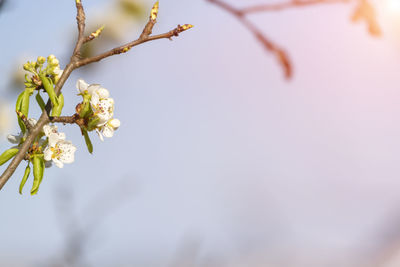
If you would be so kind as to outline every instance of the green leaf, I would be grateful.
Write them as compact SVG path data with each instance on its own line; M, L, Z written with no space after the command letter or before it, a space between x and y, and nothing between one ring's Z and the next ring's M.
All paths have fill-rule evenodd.
M19 149L17 148L12 148L10 149L9 149L4 152L0 156L0 166L7 162L8 161L12 158L18 153Z
M21 109L20 111L27 117L28 117L29 111L29 103L30 91L29 89L25 89L22 99L21 105Z
M53 107L53 109L51 115L52 116L59 117L61 115L63 107L64 107L64 98L63 94L60 94L58 98L58 105Z
M33 185L31 191L31 195L33 195L37 194L38 190L43 178L45 166L43 155L34 155L33 160L33 168L34 180Z
M85 140L89 153L93 154L91 153L93 153L93 146L87 131L88 130L82 129L82 132L84 136Z
M29 165L29 162L27 166L28 167L26 167L24 175L20 184L19 191L20 194L22 194L22 191L25 184L30 174L31 169Z
M87 129L88 127L88 131L91 131L95 129L100 119L100 117L99 119L96 115L96 117L94 117L89 121L88 125Z
M43 84L43 86L49 96L50 99L54 107L58 105L58 100L55 92L54 89L53 85L50 79L43 74L39 74L39 76Z
M22 99L24 95L25 91L21 93L18 97L16 103L16 111L21 111L21 105Z
M18 97L16 103L16 111L21 111L21 106L22 100L25 94L25 91L21 93ZM26 131L26 127L25 125L19 116L18 117L18 123L22 132L25 133Z
M42 111L45 109L45 103L39 92L38 90L38 92L35 98L36 98L36 100Z

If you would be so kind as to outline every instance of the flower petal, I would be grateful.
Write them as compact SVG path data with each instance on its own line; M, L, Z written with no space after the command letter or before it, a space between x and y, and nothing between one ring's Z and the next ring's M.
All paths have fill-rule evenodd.
M56 125L52 125L48 124L44 126L43 129L44 132L47 137L51 136L49 135L53 133L58 133L58 127Z
M77 88L79 93L84 93L84 91L88 89L89 85L90 84L88 84L82 79L78 79L77 84L76 82L76 86Z
M51 147L46 147L44 151L44 157L45 161L51 161L52 157L52 153L53 154L50 148Z
M101 141L105 141L104 140L102 133L99 131L100 130L96 128L96 131Z
M89 94L91 95L95 94L93 93L102 87L98 84L91 84L87 89Z
M49 143L50 147L55 147L58 141L59 142L60 140L64 140L62 139L61 139L59 134L57 133L51 133L48 138L49 139Z
M117 130L120 126L121 124L119 119L114 119L116 118L112 119L107 123L115 130Z
M59 158L62 162L66 163L70 163L74 162L74 154L76 150L76 147L69 141L59 141L58 144L58 146L62 152Z
M62 168L63 168L64 164L59 160L55 158L54 157L53 161L57 167Z
M22 135L21 134L19 135L18 136L9 134L7 137L8 141L13 144L19 144L22 138Z
M109 98L109 94L110 95L108 90L104 88L100 88L94 92L101 98L99 99L104 99Z
M114 133L114 129L113 128L108 126L109 125L104 126L102 129L102 133L105 137L110 138L112 137Z

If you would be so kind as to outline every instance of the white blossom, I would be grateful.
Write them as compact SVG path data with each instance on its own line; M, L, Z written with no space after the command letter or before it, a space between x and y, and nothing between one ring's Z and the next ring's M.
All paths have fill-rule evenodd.
M90 95L93 95L94 92L98 90L100 90L104 91L104 90L108 92L107 89L103 88L98 84L90 84L86 83L83 79L79 79L76 84L76 86L78 90L79 93L82 94L86 93Z
M96 116L100 119L97 125L99 126L103 125L113 118L114 110L114 100L111 98L104 98L98 93L94 93L92 96L90 103L94 114L94 116ZM103 94L103 96L105 95L107 94Z
M103 125L97 128L96 129L97 134L98 134L101 141L104 141L103 135L104 136L110 139L113 135L115 130L117 130L120 126L120 120L116 119L113 118Z
M43 127L43 131L48 138L49 138L51 134L55 134L57 135L59 139L65 140L65 136L66 137L64 133L59 133L58 131L58 127L56 125L52 125L48 124Z
M48 145L44 151L44 159L47 161L52 161L58 168L63 168L64 163L72 163L74 160L74 154L77 148L69 141L64 140L65 136L64 134L64 138L60 138L60 135L57 133L50 133L49 138L48 136L49 141Z

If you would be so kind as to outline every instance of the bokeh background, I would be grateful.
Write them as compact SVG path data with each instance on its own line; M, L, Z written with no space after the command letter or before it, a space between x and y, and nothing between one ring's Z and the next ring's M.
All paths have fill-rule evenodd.
M60 127L78 148L75 162L61 170L54 167L47 170L38 195L31 197L28 191L30 179L23 195L17 194L24 167L24 162L0 193L0 266L276 266L280 267L345 266L400 266L400 5L394 0L373 1L382 33L380 37L371 37L363 23L353 24L350 19L355 4L321 5L272 13L260 13L248 17L270 38L286 49L294 65L294 77L286 82L277 62L234 17L205 1L168 0L160 2L160 13L154 33L164 33L179 24L190 23L196 27L171 41L161 40L136 47L126 54L106 59L100 63L74 72L63 91L66 99L65 115L72 114L80 98L76 94L75 81L82 77L89 83L99 83L110 91L116 103L115 115L123 124L113 137L102 142L93 134L95 154L89 155L77 127ZM39 56L56 55L63 65L67 64L76 35L74 1L14 1L5 1L0 11L1 60L0 65L0 110L1 150L9 147L4 134L18 132L12 107L18 92L23 89L17 82L23 77L22 64ZM149 1L124 1L102 0L86 0L85 5L89 30L106 23L105 33L85 52L95 53L138 37L153 2ZM243 6L264 1L232 0L232 5ZM38 109L31 114L38 117Z

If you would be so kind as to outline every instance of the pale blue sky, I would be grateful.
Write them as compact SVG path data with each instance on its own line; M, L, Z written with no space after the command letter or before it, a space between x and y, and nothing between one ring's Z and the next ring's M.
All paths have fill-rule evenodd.
M95 153L89 156L77 128L63 127L69 139L77 145L76 162L61 170L55 167L47 171L38 196L32 197L26 193L21 197L17 192L23 169L19 169L0 194L0 260L6 262L17 262L23 266L40 265L62 252L64 238L54 209L60 186L70 188L73 192L79 218L83 222L90 218L85 209L94 196L124 179L131 196L122 206L100 224L87 244L85 257L89 263L98 266L133 263L137 266L167 266L186 239L199 241L199 262L221 258L226 264L245 255L261 255L267 262L279 257L290 259L297 255L308 258L316 254L337 259L370 249L382 227L399 213L400 131L398 120L400 113L399 71L400 67L400 25L380 2L379 13L384 32L381 38L370 38L362 24L351 24L349 19L352 9L349 5L326 6L269 14L259 14L251 17L267 35L287 49L295 65L295 78L289 82L284 81L279 66L235 19L204 1L169 0L160 2L160 15L154 33L165 32L178 24L191 23L195 28L170 42L166 40L144 44L125 55L104 60L94 71L73 74L64 88L67 105L64 112L69 115L80 99L76 96L75 82L80 76L90 83L100 83L110 91L116 102L116 116L123 124L114 137L102 143L93 135ZM45 56L51 53L65 59L71 54L68 49L74 37L75 11L72 1L58 1L56 6L49 0L32 1L13 1L0 16L2 57L0 68L4 74L0 86L4 97L15 97L4 88L11 65L22 55ZM101 6L109 1L84 1L89 20L102 10ZM110 189L107 199L117 199L123 193ZM94 210L106 204L100 200ZM243 0L237 4L249 3Z

